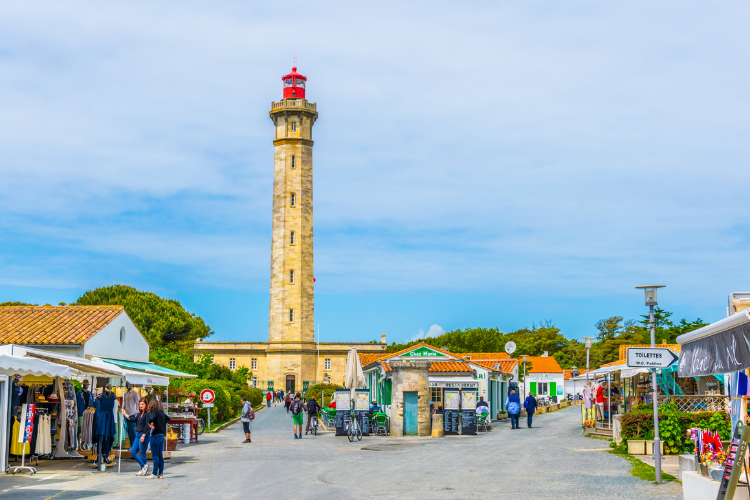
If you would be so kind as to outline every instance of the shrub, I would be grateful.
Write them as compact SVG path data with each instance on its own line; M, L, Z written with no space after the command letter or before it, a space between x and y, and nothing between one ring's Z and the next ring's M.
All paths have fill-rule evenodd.
M234 393L241 397L245 397L254 407L260 405L264 400L264 393L261 389L253 388L249 388L247 389L242 389Z
M308 388L306 395L308 399L315 397L316 401L323 407L323 397L325 397L325 400L330 402L331 396L336 390L345 389L345 387L335 384L317 384Z

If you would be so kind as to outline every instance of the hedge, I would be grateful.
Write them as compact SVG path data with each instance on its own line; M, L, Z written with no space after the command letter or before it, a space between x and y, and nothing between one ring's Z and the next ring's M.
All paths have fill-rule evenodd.
M331 396L335 391L340 389L344 389L345 387L335 384L315 384L317 385L310 386L307 391L306 394L308 400L315 396L316 401L322 406L323 404L322 396L326 397L326 401L330 402Z

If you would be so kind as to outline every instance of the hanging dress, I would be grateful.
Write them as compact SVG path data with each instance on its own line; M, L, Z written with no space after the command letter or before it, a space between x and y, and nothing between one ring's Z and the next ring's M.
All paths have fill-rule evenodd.
M20 456L24 453L24 449L26 456L30 455L30 447L29 443L22 443L18 442L21 427L19 422L17 419L13 418L14 423L13 424L10 454Z
M113 411L116 399L112 392L105 391L100 399L98 397L99 405L96 416L97 418L97 434L102 437L102 456L107 457L111 449L116 429L115 428L114 415Z

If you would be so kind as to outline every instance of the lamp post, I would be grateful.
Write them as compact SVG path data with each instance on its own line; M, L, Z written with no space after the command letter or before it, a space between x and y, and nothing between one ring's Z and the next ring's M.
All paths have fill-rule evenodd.
M589 367L590 349L592 345L592 340L596 337L582 337L585 341L585 346L587 350L586 367L586 382L588 385L589 377Z
M656 368L652 368L653 401L654 423L654 445L655 475L656 482L662 484L661 475L661 461L660 438L659 434L657 376ZM665 287L662 285L653 285L651 286L640 286L635 288L639 289L643 289L645 293L645 304L649 306L650 314L650 324L649 324L651 340L651 347L655 347L654 305L657 306L657 289Z

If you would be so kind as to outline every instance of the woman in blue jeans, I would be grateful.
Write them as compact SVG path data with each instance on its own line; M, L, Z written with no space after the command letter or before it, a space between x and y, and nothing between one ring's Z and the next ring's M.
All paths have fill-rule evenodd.
M141 398L139 402L139 413L132 415L127 415L125 411L121 410L122 413L129 422L135 422L135 439L131 446L130 454L140 464L141 470L135 475L140 476L146 475L148 470L147 459L147 451L150 440L150 428L149 424L150 418L150 414L147 410L148 402L145 398Z
M149 403L149 410L150 416L149 421L149 425L151 429L151 439L150 444L154 464L152 475L148 475L147 479L163 478L164 466L164 460L163 455L167 423L170 421L170 417L165 414L161 409L161 404L158 400L154 399Z
M518 396L515 392L515 390L511 390L510 394L506 400L505 407L507 410L511 419L512 429L516 429L519 428L519 414L521 406L520 398Z

